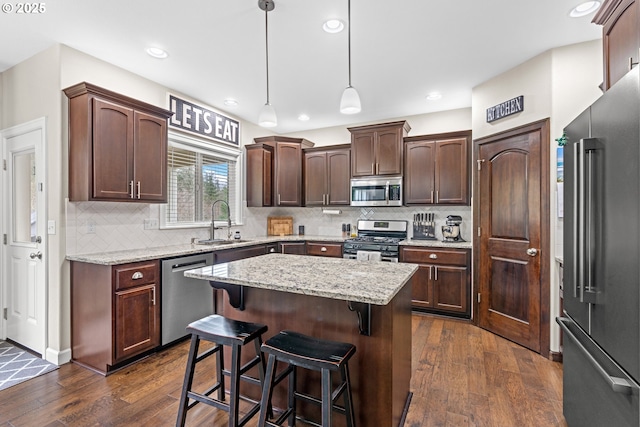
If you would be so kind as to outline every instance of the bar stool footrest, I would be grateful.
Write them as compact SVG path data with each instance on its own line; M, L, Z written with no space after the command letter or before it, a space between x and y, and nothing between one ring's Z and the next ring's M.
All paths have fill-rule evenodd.
M196 364L216 353L221 350L222 346L217 344L215 346L201 353L196 356L195 361Z

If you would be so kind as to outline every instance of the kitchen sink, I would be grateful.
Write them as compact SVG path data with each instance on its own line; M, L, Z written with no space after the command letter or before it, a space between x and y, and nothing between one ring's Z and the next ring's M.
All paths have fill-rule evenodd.
M207 240L199 240L195 243L202 245L209 245L213 246L224 245L231 245L229 244L248 242L248 240L236 239L227 240L221 239L212 239Z

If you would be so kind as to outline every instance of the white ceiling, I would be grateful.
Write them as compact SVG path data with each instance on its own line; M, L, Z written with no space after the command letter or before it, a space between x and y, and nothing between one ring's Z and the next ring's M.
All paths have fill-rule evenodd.
M338 113L340 96L348 81L346 30L338 34L327 34L321 29L323 21L334 16L347 22L347 0L275 0L275 10L269 13L270 98L278 116L278 126L272 130L279 133L388 119L470 106L473 87L551 48L601 38L601 27L590 23L593 14L580 18L569 18L568 13L581 0L395 0L352 0L352 84L360 92L363 112L349 116ZM55 0L44 2L47 11L38 15L0 13L0 72L57 43L61 43L143 76L245 120L255 123L266 98L264 12L259 9L257 0ZM143 50L150 45L166 48L170 56L164 60L150 58ZM444 97L438 101L426 101L425 96L432 91L441 91ZM222 103L228 96L237 99L240 106L229 108ZM312 118L304 123L296 119L301 112Z

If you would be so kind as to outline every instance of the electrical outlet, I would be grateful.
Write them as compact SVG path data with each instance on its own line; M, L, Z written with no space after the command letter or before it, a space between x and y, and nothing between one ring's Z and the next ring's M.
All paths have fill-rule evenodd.
M94 221L87 221L86 226L87 224L87 234L95 234L96 232L96 225Z
M152 229L158 229L158 220L156 219L145 219L144 222L144 228L145 230Z

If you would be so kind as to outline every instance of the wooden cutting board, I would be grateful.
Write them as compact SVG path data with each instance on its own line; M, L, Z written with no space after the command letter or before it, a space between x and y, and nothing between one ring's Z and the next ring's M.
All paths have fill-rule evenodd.
M272 236L293 235L293 217L267 217L267 235Z

